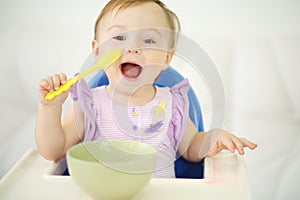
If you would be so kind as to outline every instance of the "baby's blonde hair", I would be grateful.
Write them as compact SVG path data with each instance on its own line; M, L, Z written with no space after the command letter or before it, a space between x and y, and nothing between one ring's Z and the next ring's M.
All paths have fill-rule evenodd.
M179 20L176 14L167 8L166 5L159 0L110 0L106 5L101 12L96 21L94 28L94 38L96 41L97 37L97 33L98 27L100 23L104 16L115 9L117 9L117 11L120 11L130 7L132 7L146 3L151 2L157 4L163 11L166 17L170 30L173 31L173 46L175 46L177 42L177 38L181 29L180 21Z

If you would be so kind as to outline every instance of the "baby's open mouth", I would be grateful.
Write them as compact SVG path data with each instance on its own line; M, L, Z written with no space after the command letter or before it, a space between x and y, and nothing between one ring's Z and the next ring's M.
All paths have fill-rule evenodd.
M129 62L121 64L121 70L123 75L128 78L136 78L141 74L142 68L142 67L134 63L127 63Z

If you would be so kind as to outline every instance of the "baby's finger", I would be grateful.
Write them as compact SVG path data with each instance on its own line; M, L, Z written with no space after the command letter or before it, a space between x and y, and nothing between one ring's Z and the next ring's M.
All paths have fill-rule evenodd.
M258 145L244 138L240 138L240 141L243 143L244 147L247 147L251 149L252 150L254 150L257 146Z
M52 77L48 76L50 77L47 77L43 79L40 81L40 85L41 89L44 89L51 92L53 91L53 84Z
M215 145L214 146L209 152L207 155L207 156L211 157L217 154L220 150L218 145L217 144Z
M53 74L53 86L55 90L58 90L60 85L61 85L60 75L59 74L55 74L54 76Z
M42 81L41 79L39 83L40 87L41 88L48 90L50 89L50 85L48 81L46 79L42 79Z
M233 137L232 140L237 150L240 155L244 155L244 147L245 147L243 143L239 138Z
M224 146L232 153L234 153L235 149L235 146L230 138L226 138L223 142L222 140L223 146Z
M63 84L67 82L67 77L64 73L60 73L59 75L61 84Z

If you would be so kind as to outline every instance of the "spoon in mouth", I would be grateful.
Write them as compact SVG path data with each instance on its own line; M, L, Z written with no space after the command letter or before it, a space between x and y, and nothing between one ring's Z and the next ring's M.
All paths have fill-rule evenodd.
M123 53L119 50L111 50L107 52L100 56L96 63L89 68L72 78L70 79L65 83L61 85L60 85L59 89L52 92L48 92L45 96L45 100L51 100L62 93L63 92L67 91L73 85L78 81L93 71L97 69L104 68L112 64L119 59L119 58L122 54Z

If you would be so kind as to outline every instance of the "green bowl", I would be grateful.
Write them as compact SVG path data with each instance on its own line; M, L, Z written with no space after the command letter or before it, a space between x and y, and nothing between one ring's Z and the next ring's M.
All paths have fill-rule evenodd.
M98 140L94 141L88 142L78 144L70 148L67 153L67 160L69 172L72 178L79 187L95 199L114 200L121 200L130 199L134 196L145 186L152 176L155 167L156 153L155 148L150 145L136 141L126 140Z

